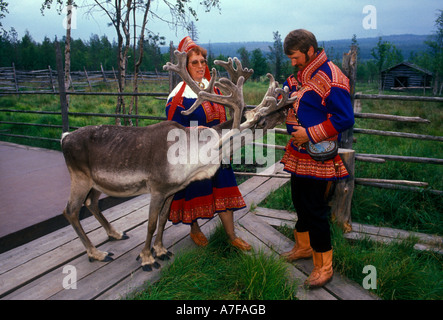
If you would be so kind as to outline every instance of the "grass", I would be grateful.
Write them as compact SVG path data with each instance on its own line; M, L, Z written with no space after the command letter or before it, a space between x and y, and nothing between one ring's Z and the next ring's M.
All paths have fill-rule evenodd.
M343 237L341 231L337 228L334 233L333 242L335 259L336 263L334 265L335 270L354 280L358 283L362 283L365 276L362 272L364 266L371 265L375 267L377 272L377 288L373 292L383 299L390 300L441 300L443 296L443 271L442 267L443 259L441 255L429 252L420 252L412 248L416 242L413 238L393 243L389 245L374 242L367 239L357 242L350 242Z
M0 97L0 109L26 110L37 111L60 111L60 101L58 96L54 95L12 95ZM107 113L114 114L116 106L117 97L107 96L94 96L70 95L69 112ZM59 128L48 128L33 126L27 126L16 124L0 124L0 131L4 133L56 139L60 139L62 130ZM61 115L49 115L31 114L7 112L0 112L0 121L10 121L15 122L49 124L62 125ZM164 117L165 101L151 97L139 97L139 115L162 116ZM60 150L60 145L58 141L45 141L41 140L10 137L0 135L0 139L4 141L51 149ZM115 124L114 118L75 116L69 116L69 123L70 127L80 127L88 125ZM167 92L168 88L168 83L143 84L139 86L139 92ZM94 92L117 92L114 84L102 86L94 88ZM139 120L139 126L145 126L159 121L153 120ZM126 110L128 110L131 102L131 97L125 97ZM126 91L130 92L130 86L128 86Z
M127 297L128 299L143 300L291 300L295 298L298 283L289 280L286 269L285 262L279 258L267 255L262 252L243 253L230 245L224 229L219 225L211 236L207 247L192 249L180 252L176 256L174 262L161 271L162 275L159 281L153 284L148 284L143 291Z
M361 285L368 274L363 272L364 266L374 266L376 271L376 289L368 289L383 300L443 300L443 256L437 253L420 251L415 250L416 239L410 238L388 244L374 242L367 238L357 241L351 241L345 238L341 229L336 224L331 224L333 253L333 266L334 270ZM278 231L294 241L293 230L287 227L280 227Z

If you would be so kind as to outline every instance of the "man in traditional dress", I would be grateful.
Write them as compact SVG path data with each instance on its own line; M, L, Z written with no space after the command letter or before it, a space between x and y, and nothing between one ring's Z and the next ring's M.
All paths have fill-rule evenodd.
M284 42L284 50L294 67L298 67L298 73L289 77L284 84L298 99L290 109L286 120L287 130L291 134L291 138L286 147L286 151L281 161L284 165L284 169L291 174L291 194L298 218L294 231L295 245L291 251L281 254L289 261L313 257L314 269L304 284L309 287L319 287L325 285L333 277L331 236L329 222L330 208L328 204L332 183L337 180L345 178L349 175L339 155L325 161L316 161L307 152L305 146L309 141L315 144L323 141L340 139L340 133L352 127L354 123L354 116L350 98L349 79L328 59L324 50L319 48L315 36L307 30L300 29L289 32Z

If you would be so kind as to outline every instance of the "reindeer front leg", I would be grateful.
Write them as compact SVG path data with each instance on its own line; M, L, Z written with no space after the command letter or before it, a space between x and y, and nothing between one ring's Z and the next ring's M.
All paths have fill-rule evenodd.
M101 193L93 188L89 194L85 202L86 206L89 210L95 217L103 227L107 233L110 240L124 240L129 239L125 232L115 230L113 226L109 223L102 213L99 207L99 198Z
M153 248L156 257L161 260L168 260L173 254L165 248L163 244L163 235L164 229L170 213L170 208L174 195L170 195L166 200L161 211L159 220L157 233Z

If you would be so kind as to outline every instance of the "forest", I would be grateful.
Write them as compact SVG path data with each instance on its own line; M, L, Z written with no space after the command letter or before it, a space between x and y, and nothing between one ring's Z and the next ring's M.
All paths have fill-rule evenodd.
M369 59L358 59L357 80L361 82L377 82L380 71L404 61L409 61L436 74L442 74L440 61L441 49L437 35L431 35L422 48L426 50L410 52L408 57L405 57L401 50L395 44L384 40L381 36L378 40L377 45L370 50ZM11 67L14 63L16 70L39 70L49 68L56 69L55 43L56 39L52 40L47 37L41 42L36 42L28 31L21 39L15 31L11 31L0 34L0 67ZM90 70L100 70L101 66L106 70L117 69L118 61L118 44L114 41L110 41L106 35L92 34L88 40L76 39L71 40L71 71ZM275 74L282 77L293 72L288 59L284 55L281 48L281 36L278 32L274 32L274 44L265 51L259 48L249 51L244 46L237 50L237 55L245 66L255 69L254 78L258 79L271 70ZM141 71L162 71L162 67L169 59L169 53L160 49L166 45L165 37L150 34L143 42L144 57L140 66ZM336 64L341 65L341 56L334 47L324 43L320 43L325 49L328 55ZM216 59L226 60L227 57L221 54L214 54L209 46L208 54L210 63ZM358 39L355 37L349 40L349 46L354 45L359 46ZM129 61L128 66L128 71L133 74L134 64ZM130 58L134 56L132 46L127 54ZM65 37L59 40L63 51L65 41ZM281 62L277 66L277 61Z
M63 39L51 39L47 37L40 43L35 41L29 31L20 36L12 26L8 31L2 25L1 20L8 12L8 2L0 0L0 67L10 67L14 65L16 70L39 70L49 68L56 69L55 43L58 42L65 53L65 72L89 70L118 70L119 82L126 72L132 73L140 71L161 71L164 64L171 59L169 53L160 49L170 45L162 35L153 33L146 28L148 14L155 14L150 1L129 2L126 7L108 2L91 4L91 9L98 7L110 17L121 17L119 21L111 19L109 24L115 27L117 40L111 40L105 35L91 34L88 40L71 38L70 24ZM417 45L416 51L412 51L410 46L403 54L400 43L387 41L380 36L376 44L372 48L368 48L366 39L361 39L362 43L361 47L355 34L349 41L348 47L357 46L359 55L357 66L357 81L364 83L378 83L382 71L405 60L433 73L433 82L434 94L441 94L443 87L443 10L439 10L435 23L435 32L427 37L421 45ZM254 49L241 47L235 52L242 62L243 66L254 69L253 79L259 79L270 71L280 83L294 71L288 59L283 52L282 35L276 30L272 34L273 39L265 52L262 47ZM171 17L165 23L186 29L193 39L198 40L198 30L189 17L197 19L196 12L191 4L178 0L174 2L165 1L171 12ZM324 47L329 59L340 67L343 53L345 52L343 44L336 48L337 42L319 42L320 47ZM41 13L55 6L60 13L65 4L63 0L44 0L41 9ZM210 44L207 49L210 68L214 59L226 60L226 56L212 51ZM207 12L220 6L220 0L208 0L203 2ZM68 9L67 18L70 19L69 7L76 6L75 0L66 1ZM136 21L135 12L144 13L143 21ZM124 89L124 84L120 82L119 90ZM141 26L137 33L135 26ZM129 19L133 12L134 18ZM134 34L131 32L134 26Z

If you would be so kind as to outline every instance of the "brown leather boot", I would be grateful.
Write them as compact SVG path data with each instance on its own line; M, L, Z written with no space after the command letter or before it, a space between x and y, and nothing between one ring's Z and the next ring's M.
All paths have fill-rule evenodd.
M286 261L291 262L300 259L304 259L312 257L313 250L310 245L309 232L298 232L294 229L295 244L292 250L288 252L282 253L281 255Z
M313 252L313 258L314 268L310 275L306 280L304 284L310 288L322 287L331 280L333 275L332 260L332 250L325 252Z

